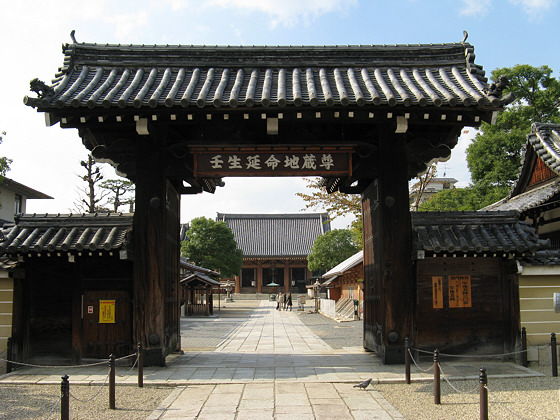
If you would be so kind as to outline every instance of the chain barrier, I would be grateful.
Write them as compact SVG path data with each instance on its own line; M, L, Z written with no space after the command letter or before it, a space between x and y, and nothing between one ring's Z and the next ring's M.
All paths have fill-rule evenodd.
M412 354L409 347L408 351L410 355L411 359L418 370L422 371L423 372L428 372L432 370L433 369L433 365L429 368L428 369L424 369L420 368L420 367L417 363Z
M80 368L87 367L98 366L106 364L109 364L109 359L98 362L88 364L74 365L41 365L21 362L13 361L8 361L10 360L0 358L0 361L8 362L17 365L29 367L44 368ZM125 356L114 360L119 361L137 355L136 353L132 353L132 354Z
M104 387L106 384L109 378L109 374L107 374L102 384L99 385L99 389L95 394L94 396L88 399L83 399L85 400L80 399L73 395L71 391L69 393L70 396L74 399L80 402L85 403L91 401L97 397L104 389Z
M513 352L507 353L493 354L483 355L456 355L443 353L439 353L439 356L453 357L460 358L479 358L481 359L495 357L501 357L511 355L519 354L527 352L529 350L522 350L520 351ZM434 351L427 351L414 348L410 348L413 350L422 353L424 353L432 355Z
M110 362L108 360L100 362L90 364L76 365L42 365L26 363L23 362L9 361L5 359L0 359L0 361L10 362L10 363L18 365L30 367L45 368L78 368L96 366L107 364Z
M131 368L124 374L120 375L121 374L115 374L119 377L128 377L132 371L136 366L139 360L139 357L136 353L135 355L137 356ZM121 359L117 359L115 360L119 360ZM131 356L126 356L129 357Z
M469 395L474 394L478 394L479 392L478 386L474 391L462 391L457 388L453 385L451 383L442 369L441 365L438 363L439 368L443 378L448 384L452 389L461 394L467 394Z
M47 414L45 416L46 420L47 419L51 418L51 414L52 416L53 414L55 419L59 417L58 412L60 408L60 400L62 399L58 395L56 399L49 408L48 406Z

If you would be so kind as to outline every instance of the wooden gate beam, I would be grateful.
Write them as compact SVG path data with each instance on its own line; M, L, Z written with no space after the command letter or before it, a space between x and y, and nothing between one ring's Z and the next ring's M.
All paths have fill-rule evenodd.
M166 189L166 180L164 175L165 161L163 140L153 135L146 135L137 137L135 208L133 224L135 254L133 271L134 279L133 329L135 336L135 342L141 342L144 349L144 365L164 366L166 353L164 343L165 338L164 309L165 241L166 228L165 223Z
M404 363L404 338L411 333L413 317L413 273L411 257L412 237L409 207L407 164L405 149L406 143L406 134L395 134L394 129L389 126L382 126L379 132L379 151L376 164L379 170L379 176L362 193L364 233L364 295L366 300L364 310L364 348L380 353L384 363Z

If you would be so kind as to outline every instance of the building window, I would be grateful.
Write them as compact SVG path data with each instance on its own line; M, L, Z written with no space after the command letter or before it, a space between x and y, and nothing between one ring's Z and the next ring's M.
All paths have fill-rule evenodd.
M265 286L271 283L275 283L280 286L284 286L284 268L279 268L273 267L271 268L263 268L262 273L262 285Z
M23 212L23 199L21 195L19 194L15 194L15 203L14 214L19 214Z
M256 269L252 268L243 268L241 274L241 287L252 287L256 286L256 274Z

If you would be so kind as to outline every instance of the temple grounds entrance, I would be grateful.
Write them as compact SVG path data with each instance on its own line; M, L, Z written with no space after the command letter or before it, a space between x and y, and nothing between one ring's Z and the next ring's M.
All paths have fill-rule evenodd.
M364 239L364 348L378 352L385 363L402 362L404 337L414 335L414 276L411 258L411 227L408 199L408 182L435 160L448 158L464 126L478 126L483 120L489 123L508 98L501 98L501 86L488 85L483 69L474 62L474 48L468 43L426 45L269 47L142 46L75 43L64 46L64 63L52 86L34 79L30 88L37 93L24 102L45 114L46 124L77 129L83 143L98 161L111 163L118 172L135 182L133 334L147 349L146 363L163 364L166 355L178 348L180 336L178 268L179 248L179 208L182 195L212 192L223 185L223 176L321 176L328 191L362 194Z

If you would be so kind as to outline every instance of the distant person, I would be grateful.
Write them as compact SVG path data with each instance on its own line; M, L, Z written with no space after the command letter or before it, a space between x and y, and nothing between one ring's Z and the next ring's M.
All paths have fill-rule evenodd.
M283 306L284 312L287 308L287 296L284 292L283 297Z
M287 302L288 307L291 312L292 310L292 297L291 293L288 293Z
M281 294L282 293L278 293L276 296L276 300L277 304L276 310L280 310Z

